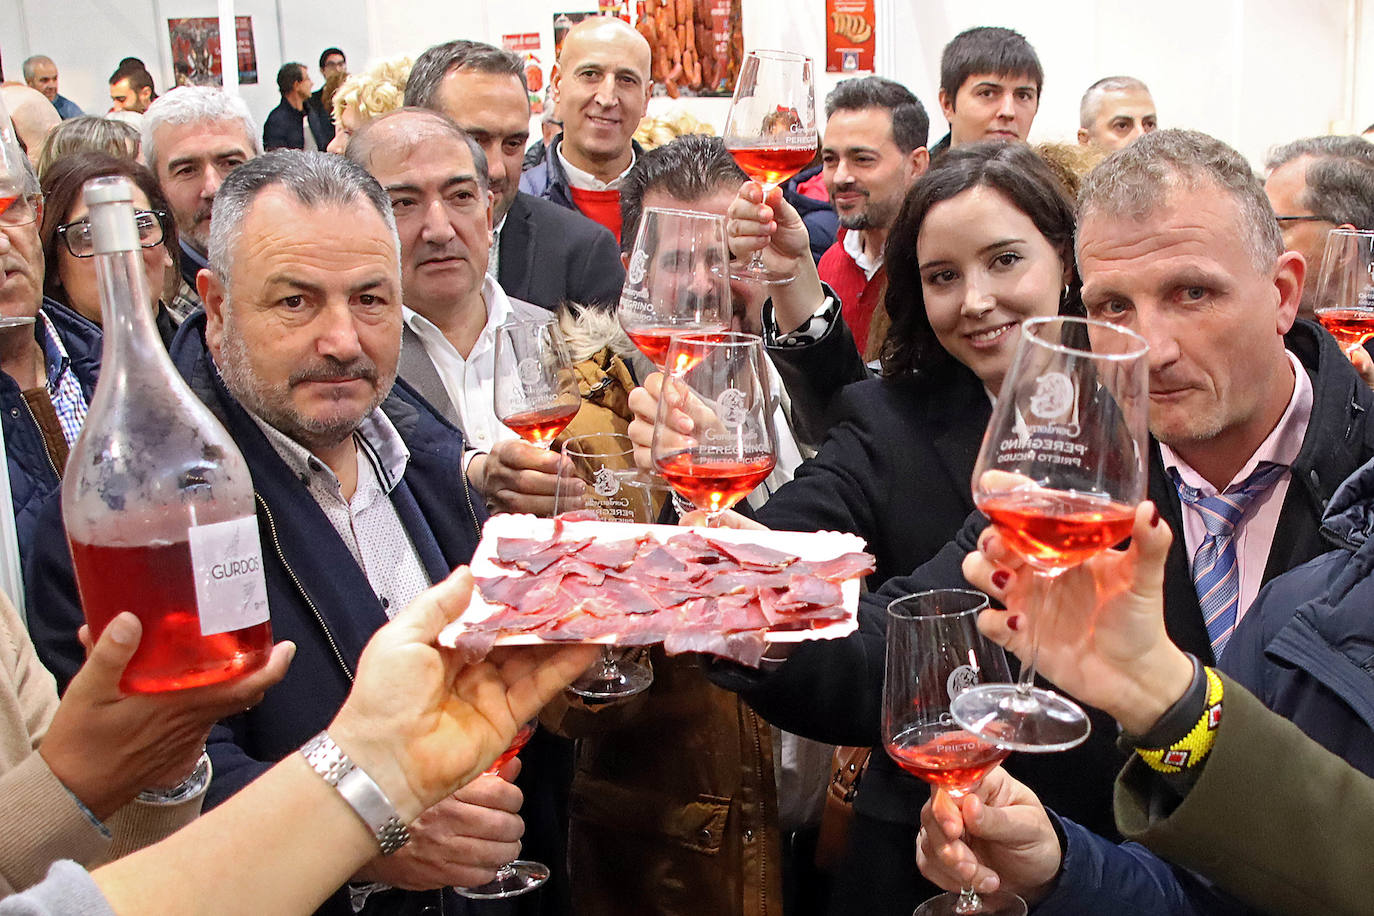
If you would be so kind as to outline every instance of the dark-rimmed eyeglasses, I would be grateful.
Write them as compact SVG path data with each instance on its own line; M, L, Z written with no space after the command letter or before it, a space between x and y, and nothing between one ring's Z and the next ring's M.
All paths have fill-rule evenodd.
M1276 220L1281 227L1288 223L1310 221L1329 221L1327 218L1314 215L1294 215L1292 216L1276 216Z
M55 231L73 257L84 258L94 256L94 247L89 220L83 219L60 225ZM161 210L139 210L134 212L141 247L146 248L156 247L164 241L166 221L169 217L168 212Z

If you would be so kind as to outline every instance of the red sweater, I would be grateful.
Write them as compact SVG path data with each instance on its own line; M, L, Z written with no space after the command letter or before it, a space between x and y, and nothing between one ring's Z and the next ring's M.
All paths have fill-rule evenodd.
M573 202L579 211L585 216L609 229L619 244L621 232L620 194L618 190L585 190L569 186Z
M880 305L886 282L885 266L878 269L870 280L844 249L843 241L849 230L840 227L836 242L823 255L818 265L818 272L822 281L830 285L840 298L842 315L854 338L860 355L868 359L868 339L871 320L875 311Z

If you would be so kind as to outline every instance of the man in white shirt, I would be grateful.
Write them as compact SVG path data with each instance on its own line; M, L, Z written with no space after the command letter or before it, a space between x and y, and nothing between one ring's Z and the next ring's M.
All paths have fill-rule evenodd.
M492 207L485 156L480 146L444 115L430 110L405 109L368 122L350 141L347 156L370 171L390 197L400 236L405 329L400 374L461 430L475 449L467 463L468 478L495 509L549 514L562 456L526 444L496 419L493 403L494 348L497 328L511 320L548 320L549 312L526 302L510 299L487 273L491 236Z

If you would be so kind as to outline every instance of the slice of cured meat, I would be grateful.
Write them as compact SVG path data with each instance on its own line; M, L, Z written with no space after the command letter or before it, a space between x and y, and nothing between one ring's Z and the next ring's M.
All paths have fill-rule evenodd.
M762 570L777 570L782 569L797 561L796 557L763 546L743 543L722 542L714 542L716 547L744 567Z
M876 569L875 558L868 553L852 552L832 559L821 561L799 561L795 571L808 573L833 582L840 582L872 573Z

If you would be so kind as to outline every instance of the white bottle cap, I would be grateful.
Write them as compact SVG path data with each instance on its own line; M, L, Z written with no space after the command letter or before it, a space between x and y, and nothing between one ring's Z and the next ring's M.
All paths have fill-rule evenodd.
M83 188L84 199L88 207L94 253L98 254L141 250L137 225L134 216L132 185L128 179L122 176L111 176L92 179L86 182Z

